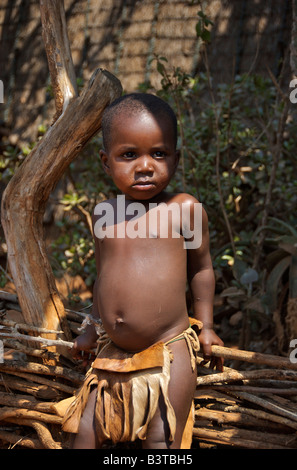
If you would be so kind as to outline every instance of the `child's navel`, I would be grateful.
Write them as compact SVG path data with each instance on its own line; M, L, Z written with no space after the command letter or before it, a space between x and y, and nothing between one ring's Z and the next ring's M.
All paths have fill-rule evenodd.
M122 317L120 316L119 316L115 319L115 323L114 327L115 329L119 326L123 325L124 323L124 321Z

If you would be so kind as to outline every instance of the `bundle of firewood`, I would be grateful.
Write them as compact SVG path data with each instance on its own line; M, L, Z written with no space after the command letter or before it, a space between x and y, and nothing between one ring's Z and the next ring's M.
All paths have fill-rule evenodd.
M64 341L47 339L40 336L44 334L48 337L54 331L15 322L5 317L5 310L2 310L0 320L0 340L2 341L4 357L0 361L0 448L19 446L33 448L61 449L67 447L69 440L61 430L61 423L62 419L59 407L60 402L73 395L84 380L84 372L75 363L56 352L51 350L53 345L66 347L72 344ZM82 316L69 311L69 321L74 333L78 334ZM40 343L40 348L35 346ZM10 306L16 308L15 304Z
M223 372L208 371L206 367L199 367L199 374L195 398L196 409L195 416L195 425L193 433L194 443L197 438L201 446L224 446L255 449L297 449L297 364L285 358L276 356L213 346L213 354L227 358L252 364L249 369L239 371L225 366Z
M209 369L206 365L199 365L195 403L196 407L193 446L223 446L258 449L268 449L297 448L297 365L282 357L214 346L213 354L225 358L225 364L233 360L245 366L240 370L224 366L224 373ZM0 313L0 338L8 356L0 364L0 441L2 447L15 446L56 449L68 447L69 438L61 429L61 411L58 406L62 400L72 397L84 379L84 371L79 365L63 355L51 350L53 345L68 347L72 344L57 340L46 339L40 336L46 334L47 338L54 331L14 322L6 318L5 308ZM66 310L69 324L74 333L78 334L82 319L82 313Z

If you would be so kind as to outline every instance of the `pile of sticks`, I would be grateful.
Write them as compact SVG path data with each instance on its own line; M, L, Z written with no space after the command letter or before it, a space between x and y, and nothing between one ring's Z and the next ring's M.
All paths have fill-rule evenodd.
M239 371L225 366L222 373L207 370L205 366L197 368L199 373L195 398L195 424L193 433L194 443L197 438L201 446L224 446L255 449L297 449L297 365L282 357L213 346L213 354L230 360L241 361L252 364L251 369Z
M198 368L198 375L195 399L195 424L193 434L193 446L205 447L220 446L259 449L297 449L297 365L282 357L214 346L212 350L213 354L225 358L225 364L234 361L236 365L240 363L242 370L224 366L224 372L219 372L209 369L202 361ZM62 416L60 406L62 400L72 397L83 381L85 370L66 357L50 350L50 345L69 347L73 344L59 340L52 340L33 335L49 335L52 331L12 321L6 318L4 307L0 312L0 339L7 353L12 353L12 357L0 361L0 447L19 447L56 449L67 448L70 437L61 431ZM83 313L67 310L67 317L70 327L75 335L79 334ZM7 308L16 308L15 303ZM36 348L36 343L42 345Z
M72 396L82 383L84 378L84 371L79 369L78 365L56 352L50 351L50 346L65 346L69 348L72 344L61 340L50 340L31 334L50 334L54 331L15 322L5 318L5 309L2 309L0 319L0 338L3 349L0 364L0 448L24 447L35 449L62 449L68 446L69 436L65 436L61 429L62 418L59 406L62 401ZM74 333L79 334L79 328L82 320L80 315L69 311L69 323ZM41 344L41 348L31 347L36 344ZM12 307L16 308L16 305L8 305Z

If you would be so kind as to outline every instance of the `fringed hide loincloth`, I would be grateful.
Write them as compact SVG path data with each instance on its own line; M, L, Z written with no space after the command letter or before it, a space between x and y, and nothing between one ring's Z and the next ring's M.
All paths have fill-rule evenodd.
M174 440L176 425L176 420L174 411L168 397L168 388L170 377L170 363L172 359L172 353L168 346L172 342L184 338L188 346L193 371L196 365L196 356L199 349L199 342L197 332L203 324L191 318L192 326L176 337L166 343L158 342L145 350L137 353L129 353L118 348L105 334L99 338L98 354L86 376L84 383L73 401L68 408L63 420L63 430L67 432L78 433L80 420L88 400L89 395L93 388L97 388L97 395L95 409L95 430L99 445L108 440L116 443L146 438L147 428L158 407L160 395L162 396L166 407L166 416L170 433L170 441ZM185 431L190 438L181 448L189 448L192 440L193 416L192 408Z

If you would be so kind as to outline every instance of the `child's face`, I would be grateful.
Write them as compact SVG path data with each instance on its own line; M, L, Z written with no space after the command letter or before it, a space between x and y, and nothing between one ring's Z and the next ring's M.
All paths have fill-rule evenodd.
M178 161L178 154L176 150L173 128L169 118L154 118L149 112L144 111L134 116L128 116L122 113L114 118L112 123L113 127L108 150L99 152L101 157L105 171L111 176L115 184L128 198L136 200L149 200L157 195L166 188L175 171Z

